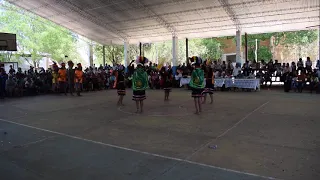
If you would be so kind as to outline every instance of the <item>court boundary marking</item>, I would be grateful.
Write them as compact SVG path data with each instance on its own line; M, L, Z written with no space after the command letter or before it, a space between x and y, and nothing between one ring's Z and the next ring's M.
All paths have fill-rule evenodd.
M188 112L184 114L175 115L177 114L166 114L168 115L162 114L164 115L158 114L152 114L144 113L149 111L143 111L145 112L142 114L136 113L123 110L123 106L118 107L117 110L125 114L134 115L138 116L141 115L149 117L182 117L187 116L194 115L194 113L189 113L190 109L186 108L188 107L183 107L185 106L184 103L191 101L189 100L185 101L181 102L183 103L175 104L177 105L179 109L184 109ZM162 101L152 99L151 101L156 102L160 102ZM202 112L210 112L210 110L204 110L202 109ZM203 108L204 104L202 104L202 108ZM210 105L213 105L211 104L207 103ZM154 112L157 113L159 112ZM192 103L193 105L193 102Z
M104 146L115 148L132 152L134 152L150 156L152 156L160 158L182 162L200 166L205 167L216 169L224 171L229 172L246 175L260 178L277 180L276 179L278 178L264 176L256 174L234 170L226 168L196 162L184 159L177 158L158 154L142 151L124 147L92 140L79 137L71 135L64 133L53 131L45 129L16 122L0 118L0 121L3 122L29 128L31 129L35 129L40 131L47 132L58 135L70 138L87 142ZM246 119L247 115L244 119L242 120ZM252 112L253 113L248 113L250 114L254 113Z
M123 107L118 107L117 110L125 114L134 115L142 115L152 117L177 117L188 116L192 114L190 113L186 113L182 115L183 114L178 115L172 114L166 114L168 115L162 114L164 115L158 114L150 114L146 113L140 114L127 111L125 111L121 108ZM186 109L187 111L187 108L185 108L181 105L180 104L178 108L181 109ZM157 113L156 111L155 113Z
M193 156L204 148L208 146L212 143L225 135L230 131L236 127L251 115L255 112L259 110L269 103L271 101L267 101L248 113L247 115L242 118L230 127L227 129L222 133L215 138L203 144L190 155L183 159L185 161L193 157ZM177 166L182 161L178 161L171 167L166 169L162 174L162 175L168 172ZM158 178L154 178L153 180L157 179Z

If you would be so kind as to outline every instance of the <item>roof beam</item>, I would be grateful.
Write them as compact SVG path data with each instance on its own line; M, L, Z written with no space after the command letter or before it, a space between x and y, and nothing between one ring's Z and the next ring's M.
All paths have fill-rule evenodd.
M320 16L311 16L313 17L308 17L292 18L280 20L276 22L274 20L269 20L251 23L244 23L242 24L243 28L263 27L265 27L267 23L268 25L269 26L274 26L283 25L300 23L307 22L318 22L320 17ZM194 28L186 30L180 31L176 31L180 34L196 33L209 32L213 32L227 30L231 30L233 29L233 25L230 25L221 27L220 26L205 28L207 29L201 28ZM136 38L145 37L145 36L152 37L158 37L168 35L167 33L157 33L160 35L154 35L154 33L150 33L146 34L133 36ZM274 22L275 22L274 24L268 24Z
M219 2L224 10L228 15L234 24L236 26L237 30L241 30L241 24L239 20L236 16L234 11L230 8L230 3L229 5L228 0L219 0Z
M141 0L131 0L134 2L139 6L137 7L143 8L145 12L149 15L153 17L153 19L157 21L160 25L164 26L168 31L172 33L173 37L175 35L176 31L176 30L173 26L166 22L163 18L158 15L145 5L144 4L139 1Z
M277 16L289 15L298 14L302 14L308 12L318 11L319 13L319 9L318 7L314 8L306 7L299 7L295 8L292 8L280 10L273 10L261 12L258 16L257 13L246 13L238 14L238 20L245 19L252 19L264 17L272 17L277 18ZM209 21L210 23L221 22L229 22L230 19L228 15L227 16L223 15L224 16L221 16L206 18L188 20L178 21L171 22L170 24L174 25L177 28L181 26L194 25L200 25L205 24ZM126 31L127 33L131 32L135 32L138 30L156 30L161 28L162 26L158 25L152 25L136 26L128 28L121 29L119 30Z
M99 18L89 14L74 4L69 0L51 0L50 2L38 7L30 9L24 9L32 13L36 13L34 11L38 9L45 8L57 4L62 5L69 10L67 13L61 14L61 13L58 15L64 15L68 13L73 12L80 16L82 18L91 22L92 23L105 29L109 32L115 34L119 40L124 41L128 38L128 35L127 35L122 32L118 30L110 24L103 23L103 22L99 20ZM15 3L23 0L17 0L15 1L10 1L10 3L11 3L22 8L24 8ZM54 16L44 17L38 14L36 14L46 19L48 19L51 17L56 17ZM60 24L58 25L65 26L61 24ZM71 29L69 29L73 31L75 30ZM59 23L53 22L57 24Z
M118 36L118 38L124 41L129 37L122 32L118 30L110 24L103 23L103 22L99 20L99 18L87 13L80 8L75 5L69 0L65 0L62 2L67 4L69 8L72 12L75 12L83 18L90 21L91 22L101 27L102 27L112 33L113 33ZM72 7L69 7L70 6Z
M192 9L180 11L173 12L162 14L160 15L163 16L174 16L172 15L182 16L189 13L189 14L193 14L196 11L203 11L212 13L213 11L217 9L219 10L221 7L221 5L213 5L215 6L211 6L205 7ZM245 3L245 4L252 7L257 6L261 6L262 3L268 3L269 5L274 4L284 3L289 2L294 2L298 0L276 0L278 1L270 0L252 0ZM154 17L140 17L138 18L134 18L126 20L120 21L113 21L109 23L119 23L134 22L149 19ZM242 1L241 2L230 5L229 6L229 7L236 8L241 8L243 5Z

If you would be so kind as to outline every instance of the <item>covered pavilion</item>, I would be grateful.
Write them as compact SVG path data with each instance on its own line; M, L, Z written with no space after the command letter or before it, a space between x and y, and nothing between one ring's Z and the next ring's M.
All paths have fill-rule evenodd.
M202 38L228 36L234 36L236 33L236 61L241 63L243 58L241 52L241 35L245 33L251 34L302 30L308 28L318 28L320 24L320 2L317 0L109 0L105 1L101 0L10 0L9 2L15 5L69 29L72 31L104 45L109 44L124 44L125 64L128 65L128 48L129 44L136 44L140 43L140 53L141 51L141 43L157 42L172 39L172 60L173 66L177 66L177 57L178 39L186 39L186 46L188 43L188 38Z
M156 90L148 90L145 113L138 115L134 113L134 103L130 98L132 92L128 91L123 107L116 107L117 96L113 90L86 93L80 98L71 96L47 95L3 100L0 105L0 179L21 180L33 180L72 179L83 180L92 179L169 180L260 180L264 179L313 180L320 180L320 145L319 96L306 93L285 93L274 90L251 92L227 92L215 93L213 104L204 104L202 115L193 115L193 101L189 92L182 89L174 89L171 95L172 101L163 102L163 93ZM309 28L317 28L319 24L319 0L139 0L11 0L9 2L52 21L101 44L124 44L127 55L127 45L168 40L173 40L173 64L177 57L177 39L226 36L237 34L237 60L241 61L241 34L299 30Z

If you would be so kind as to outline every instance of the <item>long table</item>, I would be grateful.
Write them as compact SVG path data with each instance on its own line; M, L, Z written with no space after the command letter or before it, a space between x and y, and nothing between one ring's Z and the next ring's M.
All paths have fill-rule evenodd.
M224 84L226 88L230 88L232 87L249 89L260 90L260 79L242 79L224 78L219 78L215 79L215 87L223 87ZM190 77L186 78L181 78L180 81L180 87L181 87L186 84L190 84L189 83L191 79Z

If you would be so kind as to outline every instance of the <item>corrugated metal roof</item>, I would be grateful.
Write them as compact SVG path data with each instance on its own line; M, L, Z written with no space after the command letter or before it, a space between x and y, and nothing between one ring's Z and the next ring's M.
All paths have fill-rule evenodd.
M191 38L228 36L235 35L236 30L238 29L249 34L271 32L300 30L312 26L316 26L320 24L320 0L11 0L9 2L52 21L90 39L103 44L122 44L125 40L131 43L148 42L170 40L174 34L181 38Z

